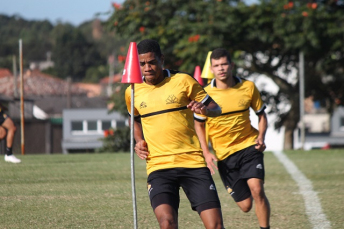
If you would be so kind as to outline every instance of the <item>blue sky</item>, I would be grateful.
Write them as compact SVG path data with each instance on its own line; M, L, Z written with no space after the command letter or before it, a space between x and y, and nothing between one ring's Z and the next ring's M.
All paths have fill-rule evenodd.
M96 16L97 13L113 12L112 2L122 3L123 0L55 0L0 0L0 14L4 14L10 16L17 14L27 20L42 20L46 19L54 23L58 21L64 22L68 22L76 26L79 25L85 21L88 21L97 17L104 20L110 17L105 15L100 16Z
M125 0L122 0L52 0L0 0L0 14L4 14L10 16L17 14L27 20L42 20L46 19L55 24L58 21L64 22L68 22L76 26L77 26L86 21L88 21L97 17L103 20L106 20L109 16L106 15L106 12L113 12L112 2L121 3ZM247 3L256 2L259 0L246 0ZM103 15L96 17L97 13L102 13Z

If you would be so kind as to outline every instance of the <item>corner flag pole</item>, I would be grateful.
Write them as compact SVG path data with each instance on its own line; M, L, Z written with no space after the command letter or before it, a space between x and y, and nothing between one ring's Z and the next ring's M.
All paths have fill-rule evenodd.
M132 83L131 86L131 128L130 135L131 133L130 140L131 144L130 148L131 152L131 178L132 192L133 212L134 224L134 228L137 229L137 214L136 195L135 180L134 153L134 83Z
M131 122L130 128L131 126L130 137L130 142L131 164L131 177L132 193L133 211L134 225L134 229L137 229L137 215L136 196L135 179L134 156L134 114L135 116L134 109L134 83L143 83L142 76L139 61L137 47L135 42L131 42L129 48L125 64L121 83L131 83L131 106L130 111L131 115L130 124Z
M21 123L21 154L24 155L25 155L25 146L24 129L24 101L23 97L24 91L23 87L24 89L23 83L24 85L23 78L23 66L22 43L22 39L20 39L19 42L19 47L20 65L20 113Z

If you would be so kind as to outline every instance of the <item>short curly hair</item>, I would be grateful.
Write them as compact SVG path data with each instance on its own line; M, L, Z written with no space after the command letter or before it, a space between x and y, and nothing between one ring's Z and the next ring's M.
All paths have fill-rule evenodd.
M144 54L150 52L154 52L157 57L161 57L162 55L159 43L157 41L150 39L146 39L139 42L139 44L137 46L138 50L138 54Z

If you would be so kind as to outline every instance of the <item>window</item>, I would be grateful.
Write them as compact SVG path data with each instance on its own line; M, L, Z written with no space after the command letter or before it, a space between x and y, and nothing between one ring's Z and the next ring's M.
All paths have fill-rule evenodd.
M72 121L71 126L71 130L74 131L83 131L83 122L81 121Z
M106 121L98 120L85 120L81 121L72 121L71 124L71 130L72 134L77 135L88 135L86 134L92 135L96 134L97 135L103 135L104 130L107 130L113 127L115 127L115 123L117 123L113 120L104 120Z
M340 120L340 125L339 129L340 131L344 131L344 117L341 117Z
M111 128L112 126L112 125L111 121L102 121L102 130L107 130Z
M97 131L97 121L87 121L87 130L90 131Z

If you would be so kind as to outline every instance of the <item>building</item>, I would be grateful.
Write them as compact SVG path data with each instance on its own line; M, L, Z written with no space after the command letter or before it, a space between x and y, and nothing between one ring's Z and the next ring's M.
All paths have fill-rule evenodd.
M103 143L100 139L104 137L104 131L110 129L110 128L115 129L121 127L128 126L127 117L124 116L117 112L109 113L106 108L100 109L82 108L84 109L63 109L63 130L62 149L64 154L75 152L83 152L87 151L91 152L98 148L103 147Z
M73 83L69 80L65 80L48 75L43 73L38 70L28 70L23 73L25 122L24 136L25 140L25 154L39 154L62 153L62 114L64 109L77 108L96 108L107 109L107 97L96 96L98 90L90 89L84 85L80 85ZM13 76L9 70L5 69L0 69L0 102L8 108L8 113L15 123L17 127L17 132L15 136L13 149L17 153L21 151L20 104L20 81L19 77ZM94 95L91 97L88 95Z
M303 146L304 150L308 150L322 148L322 149L333 148L344 148L344 107L339 105L334 111L332 116L325 112L320 112L306 113L304 117L305 129L305 138ZM294 149L298 149L302 147L300 128L297 128L294 133Z

